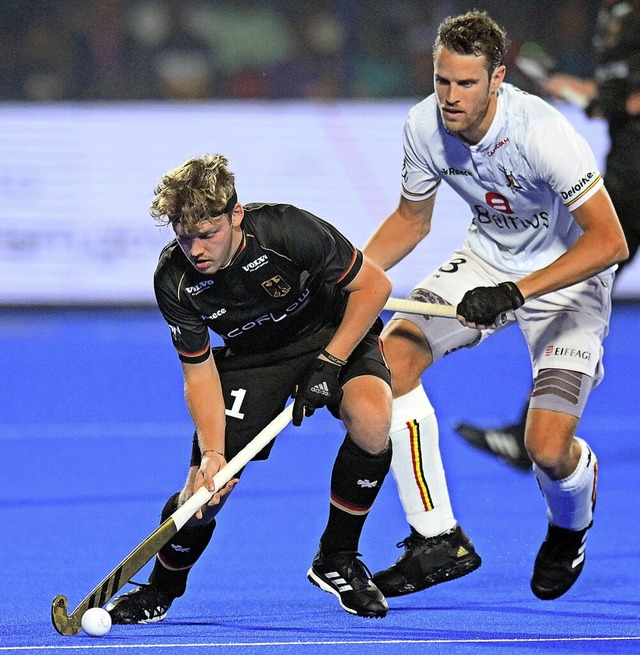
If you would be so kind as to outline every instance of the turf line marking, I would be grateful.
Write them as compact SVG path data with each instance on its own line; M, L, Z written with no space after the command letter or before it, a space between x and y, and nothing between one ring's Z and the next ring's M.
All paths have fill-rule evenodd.
M384 640L335 640L260 642L192 643L142 644L105 644L66 646L59 645L0 647L0 652L15 652L33 650L67 651L72 650L125 649L208 648L257 647L279 647L361 645L400 645L417 644L421 645L434 644L508 644L531 643L556 643L640 641L640 635L636 636L576 637L524 638L451 639L406 639Z

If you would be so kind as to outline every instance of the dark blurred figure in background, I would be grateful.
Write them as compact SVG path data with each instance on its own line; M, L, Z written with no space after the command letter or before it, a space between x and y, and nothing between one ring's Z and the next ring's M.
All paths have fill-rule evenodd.
M348 94L347 81L348 75L347 62L349 58L349 44L353 37L350 27L352 23L349 13L354 7L348 8L346 14L334 11L324 2L318 0L301 4L281 3L282 13L286 19L288 28L288 48L286 54L264 73L267 84L267 97L274 99L288 99L297 98L313 100L328 100L334 98L344 97Z
M542 88L546 94L559 99L564 98L566 88L587 99L587 115L602 117L607 121L610 140L610 148L606 158L605 183L618 214L629 247L630 257L618 266L617 276L633 260L640 244L640 124L640 0L602 0L593 44L596 55L596 63L593 77L588 79L564 72L552 75ZM456 430L467 442L480 449L491 453L519 470L531 471L531 464L525 446L525 427L528 401L519 421L503 427L488 429L465 423L456 426Z
M153 82L153 86L159 98L177 100L194 100L220 96L220 84L218 62L211 44L197 31L195 16L181 5L159 5L158 24L161 28L158 32L153 44L149 49L149 66Z
M76 65L76 73L81 81L80 98L88 100L123 100L153 98L158 96L154 86L147 52L142 42L137 38L132 26L133 20L128 8L127 0L102 0L98 2L85 2L66 6L63 19L71 40L77 44L78 51L82 53L82 65Z
M21 63L21 76L22 92L28 100L45 101L52 101L82 96L82 70L76 63L82 60L82 46L74 39L65 35L63 16L60 12L45 7L32 15L30 20L25 23L18 49L18 59Z

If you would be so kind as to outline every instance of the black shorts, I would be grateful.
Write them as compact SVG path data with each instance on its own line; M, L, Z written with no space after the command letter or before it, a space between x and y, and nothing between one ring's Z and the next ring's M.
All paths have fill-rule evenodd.
M277 351L252 355L234 354L226 347L213 349L214 357L220 375L226 410L225 453L228 462L283 410L307 368L318 355L319 350L329 342L333 333L333 329L319 332ZM385 361L379 336L382 328L382 322L379 318L351 355L347 363L342 369L340 379L343 385L352 378L363 375L373 375L391 384L390 372ZM191 461L191 466L199 466L201 458L197 437L194 433ZM261 451L254 459L267 459L275 440ZM339 416L339 406L327 407L335 417Z

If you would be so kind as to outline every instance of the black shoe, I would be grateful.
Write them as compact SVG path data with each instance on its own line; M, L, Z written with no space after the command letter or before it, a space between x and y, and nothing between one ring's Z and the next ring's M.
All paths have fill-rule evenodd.
M472 543L459 525L452 530L437 536L428 538L421 535L412 528L411 535L396 545L405 548L404 554L389 568L374 574L373 581L386 597L393 597L413 593L444 582L465 576L481 566L481 558L476 552Z
M337 597L343 609L350 613L369 618L382 618L388 613L388 605L383 595L372 581L370 571L358 558L360 553L349 551L338 552L325 555L319 550L314 559L312 565L307 574L309 581L323 590L333 594Z
M558 598L568 591L579 577L585 563L586 534L591 525L582 530L576 531L565 529L549 524L547 536L542 544L535 561L531 583L531 590L537 597L543 600L550 600Z
M480 449L495 455L511 466L521 471L528 472L532 470L532 463L529 457L524 444L524 423L516 424L497 429L482 429L466 423L459 423L454 428L462 438L470 444Z
M106 608L111 617L113 624L142 624L158 622L164 619L175 597L158 589L154 584L145 584L117 597L108 604Z

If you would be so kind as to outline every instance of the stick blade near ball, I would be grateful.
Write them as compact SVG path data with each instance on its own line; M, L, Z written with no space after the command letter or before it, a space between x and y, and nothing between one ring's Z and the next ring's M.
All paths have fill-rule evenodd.
M101 607L107 602L146 564L157 554L160 549L198 510L210 500L214 493L201 486L195 493L141 543L100 582L80 603L69 616L68 611L68 599L63 595L56 596L52 602L51 615L52 623L59 634L66 636L76 635L81 629L81 618L89 608ZM290 403L251 441L222 468L215 474L213 481L215 490L219 490L240 471L291 422L294 403Z
M51 611L51 617L53 625L59 633L65 636L69 636L77 634L81 630L80 617L72 615L68 617L68 599L63 595L57 595L53 601Z

